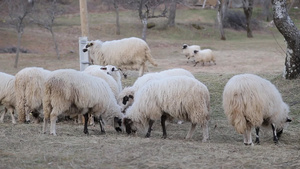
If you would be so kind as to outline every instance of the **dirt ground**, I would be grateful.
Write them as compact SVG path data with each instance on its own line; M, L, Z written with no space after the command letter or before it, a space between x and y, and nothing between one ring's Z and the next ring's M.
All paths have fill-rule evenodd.
M159 66L157 67L149 66L149 70L153 72L177 67L184 68L190 71L201 81L208 86L213 101L211 107L211 118L209 126L210 140L206 143L202 143L202 131L199 125L192 140L184 140L191 123L185 122L181 125L174 123L167 123L168 139L161 139L162 133L159 121L155 123L151 138L144 138L145 132L141 130L137 136L129 136L124 133L116 133L110 126L106 126L107 134L100 134L99 126L89 126L90 135L83 134L83 126L70 121L57 123L57 137L41 133L42 124L10 124L10 116L6 114L5 123L0 124L0 168L121 168L220 168L300 168L300 144L299 129L296 123L300 122L295 116L295 123L290 125L284 132L278 146L272 142L272 133L270 129L263 129L261 133L261 145L243 146L243 136L238 134L229 124L221 108L221 102L222 88L232 75L242 73L253 73L268 77L281 76L284 64L284 54L276 42L251 39L244 43L240 41L209 41L204 45L214 49L217 61L216 65L198 65L194 68L192 63L186 63L186 59L181 53L181 43L158 42L150 37L148 42L153 55ZM42 56L38 54L21 54L18 69L12 68L14 61L15 54L0 54L0 72L15 74L24 67L37 66L52 70L67 68L79 69L79 62L77 54L66 49L60 60L55 59L55 56ZM131 85L137 77L137 71L129 72L129 79L123 80L123 86ZM77 50L77 41L73 40L71 49ZM214 86L221 86L215 89ZM279 45L284 46L283 42Z

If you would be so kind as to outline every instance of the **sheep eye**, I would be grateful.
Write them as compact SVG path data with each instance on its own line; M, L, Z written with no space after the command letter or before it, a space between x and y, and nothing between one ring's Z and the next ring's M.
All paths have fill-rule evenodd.
M114 67L113 69L112 67L112 71L115 71Z

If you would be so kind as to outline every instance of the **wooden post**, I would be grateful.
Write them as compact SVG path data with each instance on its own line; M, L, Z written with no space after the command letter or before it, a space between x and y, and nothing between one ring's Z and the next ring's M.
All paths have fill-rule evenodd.
M88 37L89 35L88 17L87 7L87 3L86 0L79 0L80 4L80 14L81 24L81 28L82 36Z
M80 6L80 13L81 27L82 37L79 37L79 55L80 67L80 71L83 71L89 64L89 57L88 52L83 52L83 50L88 42L89 31L88 20L87 4L86 0L79 0Z

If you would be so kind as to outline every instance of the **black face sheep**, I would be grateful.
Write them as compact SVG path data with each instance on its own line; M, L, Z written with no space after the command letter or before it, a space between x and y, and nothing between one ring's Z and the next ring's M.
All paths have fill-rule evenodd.
M147 43L143 40L135 37L127 38L117 40L107 41L103 42L99 40L91 41L87 44L85 49L82 50L85 52L90 50L90 57L93 63L97 65L114 65L122 69L127 70L125 69L132 70L139 70L139 76L142 76L147 69L146 61L149 61L152 65L157 66L151 54L150 49Z
M271 82L256 75L250 74L240 74L232 77L227 83L224 89L223 94L223 107L226 114L230 122L234 127L238 133L243 134L244 138L244 145L252 145L251 131L254 126L256 129L256 143L259 143L259 130L260 126L268 126L272 127L273 133L273 139L276 144L280 135L286 123L291 121L288 116L289 108L287 104L283 102L281 95L274 85Z
M17 123L16 122L14 115L15 108L16 102L14 85L15 81L15 76L8 74L0 72L0 105L3 105L4 107L4 111L2 115L1 114L0 122L3 123L6 112L9 111L11 115L11 119L13 124Z
M29 68L25 68L18 72L15 76L15 83L16 103L16 107L18 114L18 121L22 123L31 121L30 120L30 114L32 114L35 119L36 122L38 122L38 117L40 114L42 110L43 85L46 79L50 73L50 71L39 67L27 67Z
M197 50L201 50L201 47L198 45L191 45L183 44L182 48L182 52L186 57L188 59L187 64L189 60L189 59L194 56L194 51Z
M166 119L173 118L186 121L191 122L191 127L185 139L190 139L194 132L196 125L200 124L203 129L203 142L206 142L209 137L208 126L210 103L210 99L209 92L206 86L194 78L182 76L178 76L174 77L168 77L161 80L155 80L147 84L135 93L135 100L132 106L127 109L123 122L127 133L129 134L147 126L148 126L148 130L146 137L150 137L151 127L155 120L161 120L161 123L163 131L163 138L167 137L165 125Z
M49 117L51 122L50 129L50 134L56 135L56 124L57 116L64 113L67 113L70 108L74 108L78 110L72 113L84 114L87 122L87 113L94 114L98 117L101 115L103 119L107 121L107 123L115 127L118 132L121 126L120 122L123 116L121 112L120 107L117 103L116 99L108 84L102 79L85 73L70 69L60 69L52 72L48 78L45 83L45 88L43 100L44 118L43 132L45 133ZM88 133L87 125L85 123L84 133Z

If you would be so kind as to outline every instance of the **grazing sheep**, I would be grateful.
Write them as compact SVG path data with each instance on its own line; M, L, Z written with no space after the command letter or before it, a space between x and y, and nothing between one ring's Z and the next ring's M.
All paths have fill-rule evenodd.
M194 53L195 64L193 65L195 66L198 64L196 63L202 62L203 67L204 66L205 62L209 62L209 63L213 62L216 66L216 62L214 56L214 55L211 49L206 49L202 50L195 50Z
M45 88L43 100L44 118L43 132L45 133L49 117L51 122L50 129L50 134L56 135L56 122L57 118L60 114L64 114L69 113L68 109L77 109L71 113L75 114L83 114L87 123L88 113L93 114L99 117L100 115L110 124L115 127L116 131L121 131L121 120L123 116L121 112L120 107L117 102L109 86L103 79L90 75L86 73L70 69L60 69L52 72L48 78L45 83ZM87 124L86 122L84 128L84 133L88 134Z
M283 102L281 95L274 85L271 82L256 75L250 74L241 74L232 77L227 83L224 89L223 96L223 107L229 121L235 128L238 133L243 134L244 138L244 145L252 145L251 131L254 126L256 129L256 143L259 143L259 130L260 126L271 126L273 131L273 139L276 144L278 139L282 132L283 128L286 123L291 121L288 116L289 108L287 104Z
M149 61L152 65L157 66L157 65L154 61L150 52L150 48L144 40L134 37L126 38L118 40L109 41L103 42L99 40L91 41L87 44L85 49L83 49L83 52L90 51L90 57L93 64L102 65L114 65L122 69L137 70L139 69L139 76L142 76L147 69L146 61Z
M194 51L197 50L201 50L201 47L198 45L190 45L190 46L186 44L183 44L182 51L182 52L186 57L188 59L187 62L188 64L189 59L194 56Z
M148 131L145 137L149 137L151 132L151 128L155 120L161 119L161 123L163 132L163 138L167 137L165 122L167 118L175 118L181 120L188 121L192 123L191 127L185 139L190 139L192 136L196 126L199 122L203 129L203 142L206 142L209 137L208 126L210 103L210 96L207 87L199 81L193 78L182 76L177 76L175 77L170 77L159 80L155 80L149 83L136 92L135 96L135 100L132 106L127 109L123 122L127 133L136 132L140 128L146 128L148 125Z
M29 68L25 68L18 72L15 76L15 82L16 104L16 108L18 112L18 121L22 123L25 122L29 122L30 120L30 114L32 114L35 119L35 122L38 122L38 117L42 110L42 101L43 89L43 85L46 79L50 73L50 71L39 67L27 67Z
M16 122L14 115L14 113L16 102L14 85L15 81L15 76L8 74L0 72L0 80L1 78L0 85L0 105L3 105L4 107L4 111L2 115L1 114L0 122L3 123L6 112L9 111L11 115L11 119L13 124L17 123Z
M180 68L173 68L175 69L170 69L159 72L152 73L148 73L143 76L138 78L133 85L134 86L124 88L120 93L118 97L118 102L120 106L121 104L122 110L122 112L125 112L126 108L127 108L132 105L132 104L134 100L134 93L142 87L149 82L153 80L157 80L165 78L171 76L185 76L189 77L194 78L193 74L190 72L184 69Z

